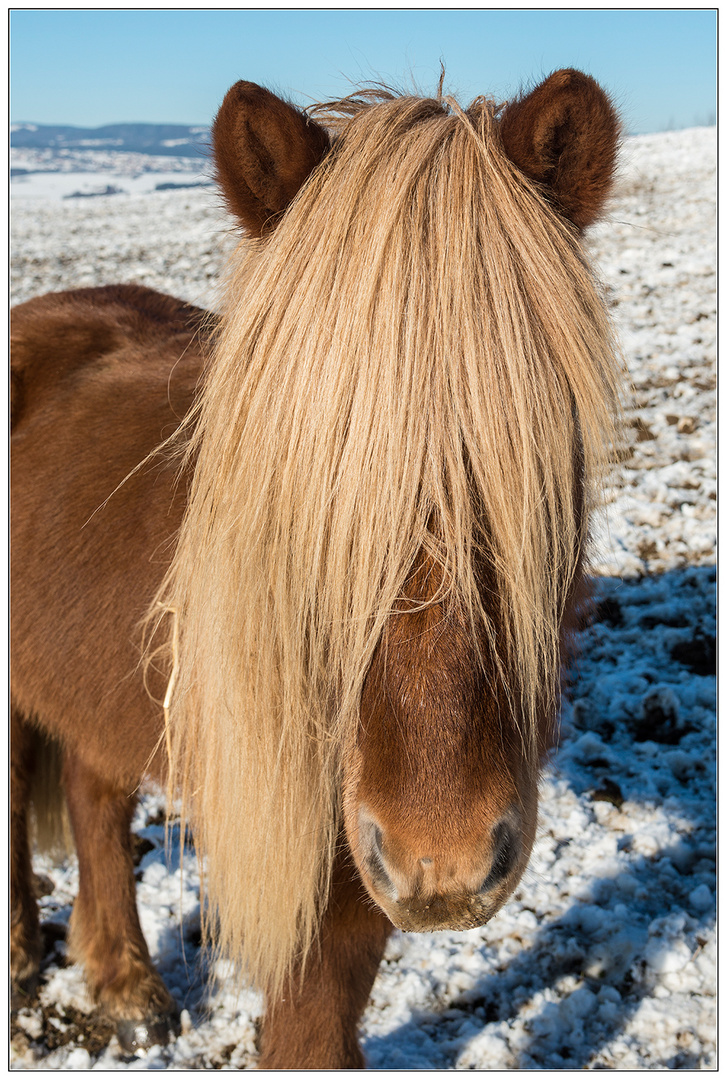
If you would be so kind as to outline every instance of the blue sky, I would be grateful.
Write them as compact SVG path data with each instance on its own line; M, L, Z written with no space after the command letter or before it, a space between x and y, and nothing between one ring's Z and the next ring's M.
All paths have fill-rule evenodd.
M615 96L629 132L647 132L716 122L716 10L418 9L101 10L12 10L10 25L11 83L10 109L12 122L64 123L88 126L127 121L209 124L228 86L241 77L261 83L300 103L343 96L357 83L379 79L410 88L412 77L426 93L436 90L441 59L447 68L446 90L467 101L483 92L503 99L558 67L575 66L592 74Z

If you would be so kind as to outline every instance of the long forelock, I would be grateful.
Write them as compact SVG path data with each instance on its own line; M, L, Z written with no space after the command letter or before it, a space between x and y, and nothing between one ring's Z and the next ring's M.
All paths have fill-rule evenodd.
M479 98L466 113L451 101L395 97L381 92L322 109L338 139L268 241L241 244L191 452L199 454L190 506L162 600L179 613L179 671L170 716L174 764L197 794L197 838L209 857L209 891L222 917L221 940L262 983L278 987L294 955L309 945L327 886L337 833L341 750L355 729L363 681L388 618L399 606L413 563L422 549L441 563L445 591L487 634L521 719L524 742L536 746L536 712L556 696L560 625L571 582L578 571L585 532L576 508L581 474L596 478L607 459L618 367L606 317L577 238L505 156L499 141L496 106ZM481 591L478 567L484 562L495 577L498 615Z

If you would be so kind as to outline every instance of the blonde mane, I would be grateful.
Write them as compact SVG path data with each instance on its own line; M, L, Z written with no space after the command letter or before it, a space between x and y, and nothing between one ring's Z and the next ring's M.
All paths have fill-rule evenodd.
M338 831L341 756L356 729L362 685L377 643L422 547L442 564L446 591L490 637L527 741L534 744L535 710L557 694L561 615L582 554L587 524L576 511L584 475L587 505L609 454L620 370L606 315L576 233L507 159L500 142L496 106L480 98L465 113L455 102L369 93L314 111L339 139L267 240L241 242L230 273L226 305L188 450L195 469L191 498L174 559L156 603L177 613L178 653L168 718L172 781L192 819L196 844L206 859L206 889L219 925L218 943L257 983L274 992L310 946L328 886ZM477 561L487 560L497 585L497 616L477 585Z

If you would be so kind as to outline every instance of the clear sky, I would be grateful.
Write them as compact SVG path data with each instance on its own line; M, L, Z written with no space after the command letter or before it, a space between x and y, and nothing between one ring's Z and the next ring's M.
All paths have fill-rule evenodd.
M627 132L640 133L716 122L716 10L540 9L290 9L12 10L10 19L11 121L96 126L120 121L209 124L227 88L240 77L258 82L302 104L345 96L357 83L378 79L410 89L412 79L427 94L436 90L441 60L446 68L445 90L467 101L483 92L502 99L559 67L577 67L595 76L614 96L623 113Z

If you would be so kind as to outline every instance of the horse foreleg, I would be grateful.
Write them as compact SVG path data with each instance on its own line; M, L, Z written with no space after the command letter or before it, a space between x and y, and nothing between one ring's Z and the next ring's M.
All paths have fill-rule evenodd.
M260 1069L354 1069L364 1067L364 1059L358 1044L357 1025L365 1007L392 927L390 922L368 899L356 872L347 861L341 860L335 868L329 903L323 917L319 937L312 947L302 972L295 975L278 1000L268 1007L263 1026Z
M64 764L64 784L79 862L79 890L71 918L68 945L71 958L83 964L90 989L102 1009L117 1022L119 1041L124 1048L131 1051L155 1043L166 1043L170 1032L175 1026L178 1011L174 1001L152 964L137 913L130 827L136 799L121 787L99 776L74 755L67 752Z
M37 985L42 951L42 946L37 905L33 884L33 876L28 829L28 810L30 802L32 774L34 765L32 732L14 709L11 718L11 815L10 830L11 856L10 863L12 1004L14 1008L20 1006L34 994Z

